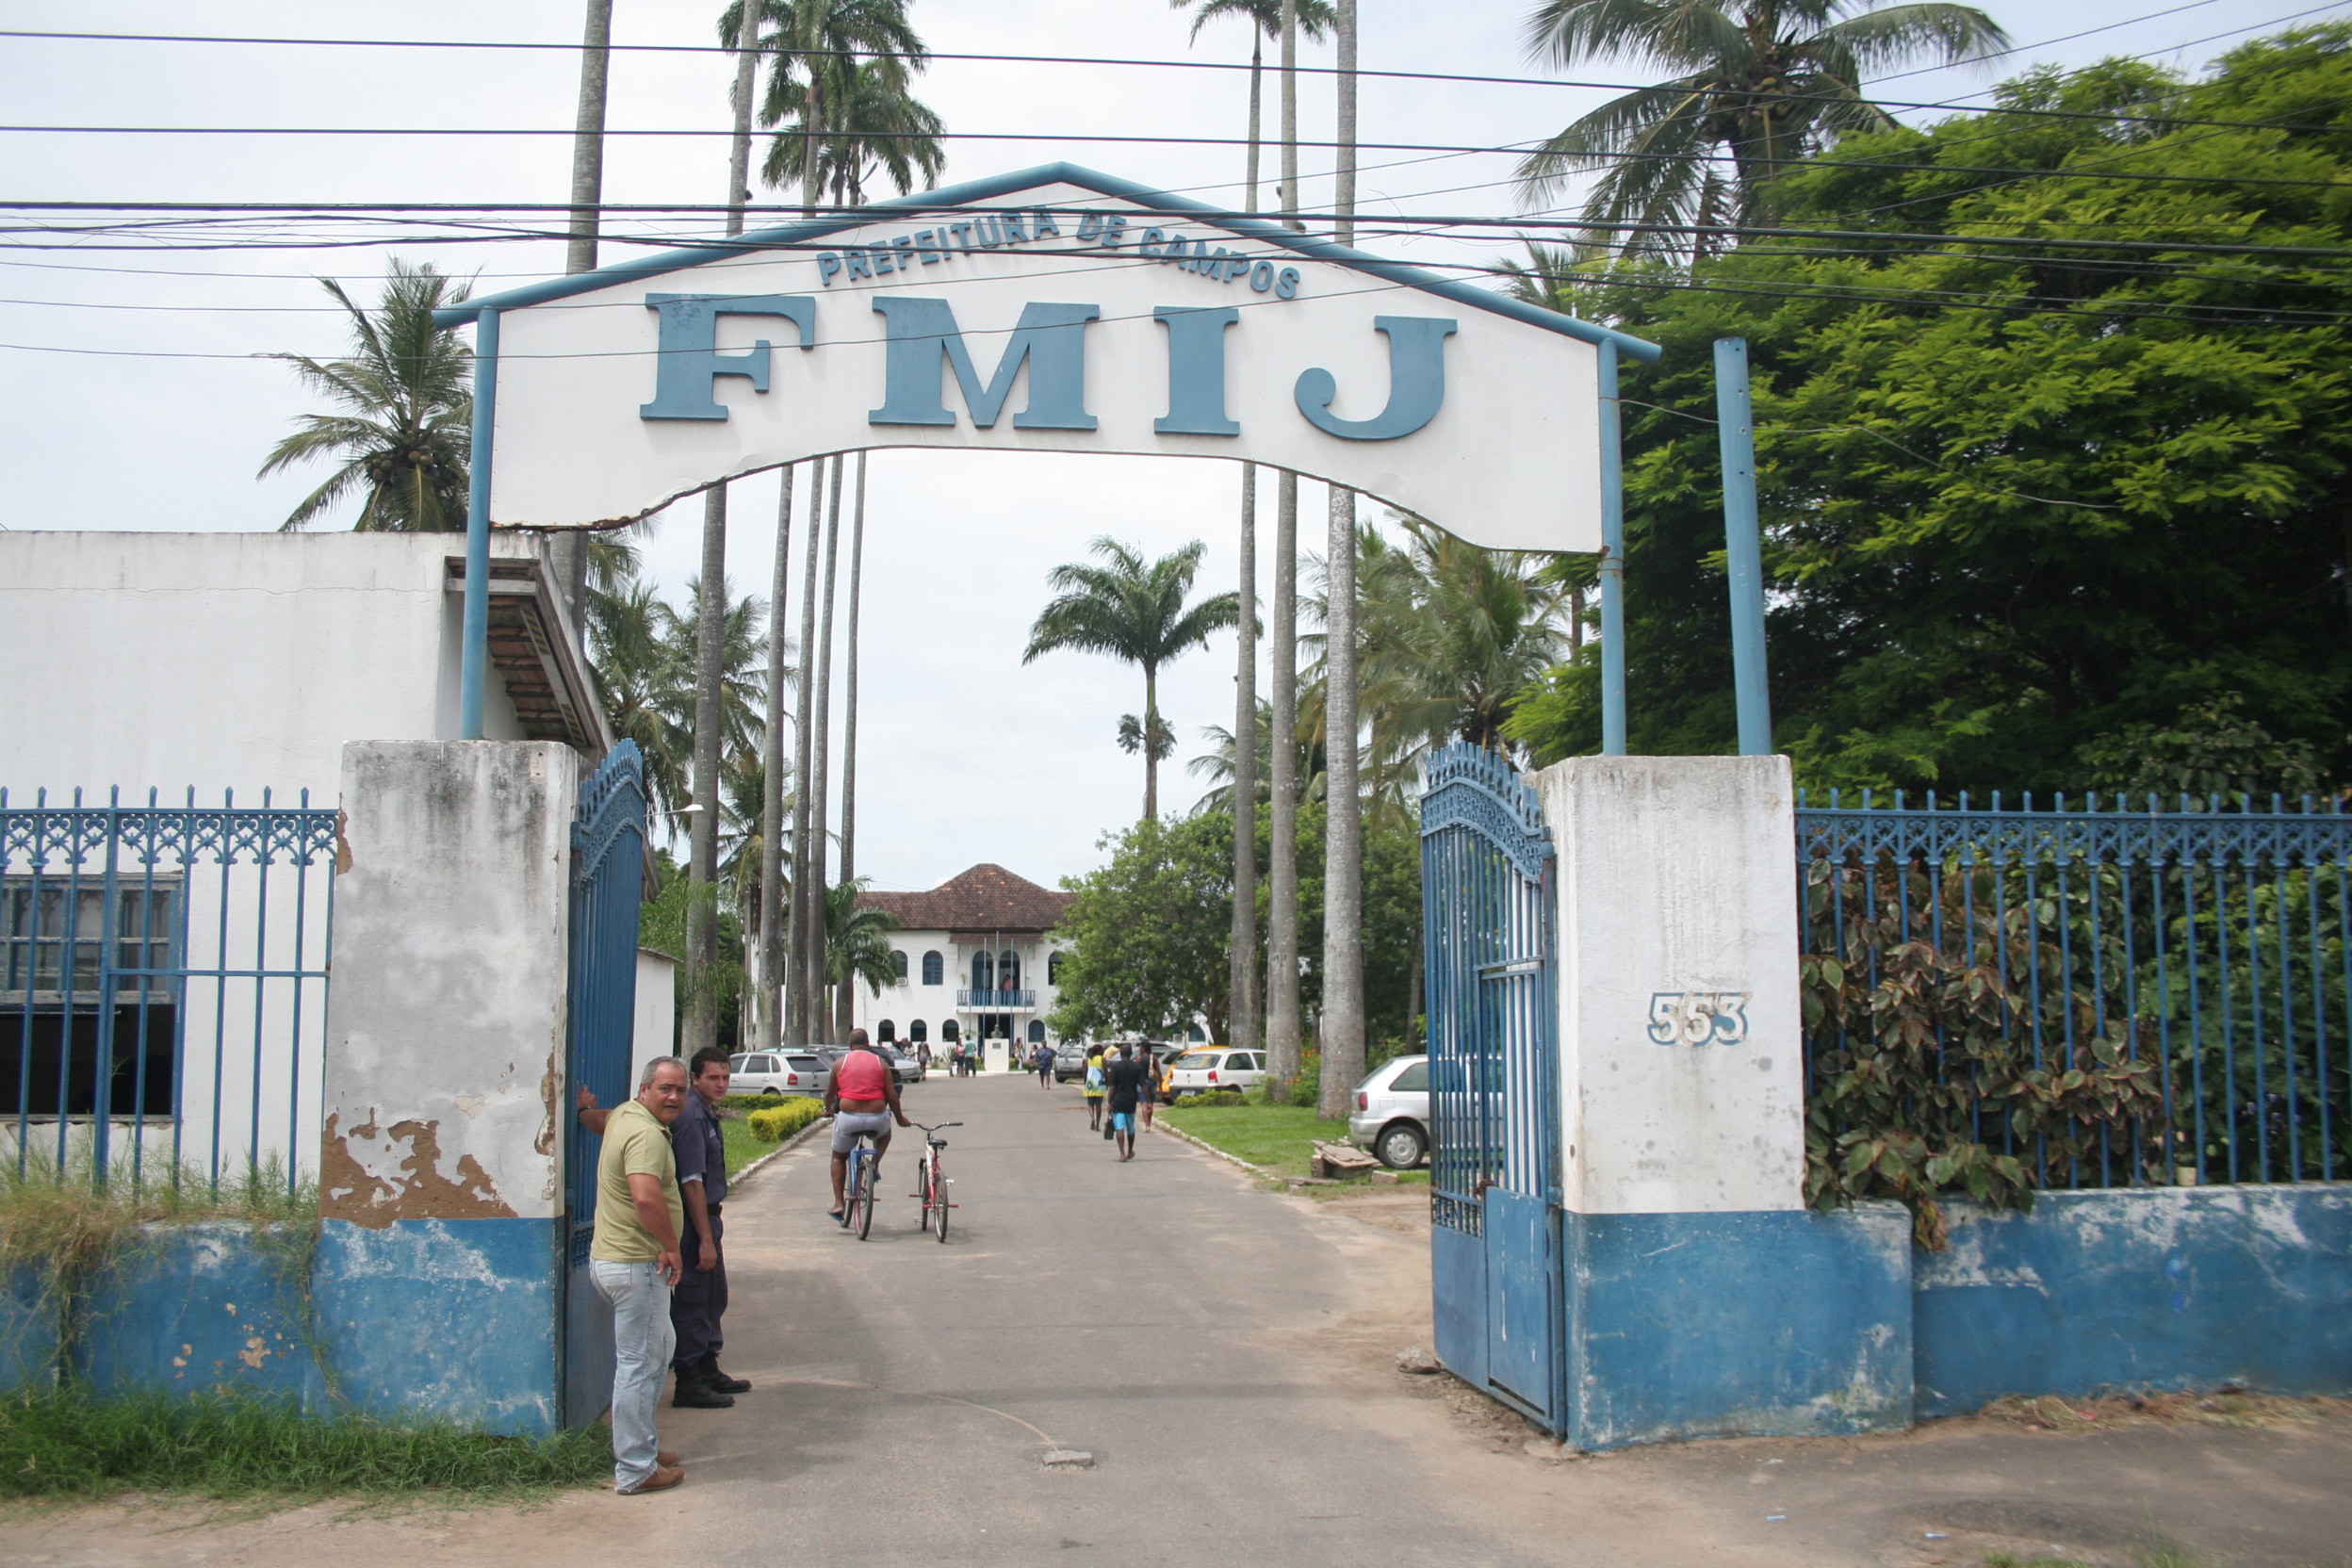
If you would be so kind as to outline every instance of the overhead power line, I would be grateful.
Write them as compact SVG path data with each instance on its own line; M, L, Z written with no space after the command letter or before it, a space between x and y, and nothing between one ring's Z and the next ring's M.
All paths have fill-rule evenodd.
M0 37L23 40L187 44L578 53L585 45L568 41L359 39L174 34L135 34L0 28ZM1158 57L1102 57L982 52L809 51L815 55L841 54L854 58L896 57L923 62L993 63L1246 74L1249 63ZM1465 73L1425 72L1357 68L1355 77L1482 86L1517 86L1622 92L1646 90L1655 83ZM2278 128L2262 122L2184 122L2167 117L2139 117L2101 112L2002 107L2001 112L2046 118L2135 122L2236 124L2249 128ZM2347 0L2331 0L2326 4L2152 52L2164 54L2338 8ZM736 51L721 44L609 44L613 52L732 56ZM1846 95L1764 90L1741 93L1742 97L1788 102L1847 102ZM1872 98L1872 103L1888 109L1932 110L1955 108L1961 100L1910 101ZM1338 68L1300 64L1294 69L1302 76L1338 75ZM2180 7L2111 25L2120 26L2193 8ZM2066 41L2088 34L2075 34L2047 42ZM2012 54L2046 45L2022 45Z

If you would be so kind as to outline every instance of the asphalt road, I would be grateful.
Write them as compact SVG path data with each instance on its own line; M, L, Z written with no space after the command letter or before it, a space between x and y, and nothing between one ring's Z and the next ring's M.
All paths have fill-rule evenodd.
M1329 1203L1264 1190L1230 1166L1158 1134L1124 1167L1086 1128L1078 1092L1021 1079L934 1080L907 1093L911 1115L963 1121L947 1152L959 1205L945 1247L919 1229L906 1142L890 1155L874 1237L860 1243L828 1220L823 1135L761 1169L727 1204L732 1307L725 1364L758 1385L729 1412L662 1412L662 1436L687 1457L688 1482L657 1496L582 1492L528 1508L318 1505L282 1511L142 1502L0 1511L0 1568L310 1567L331 1561L518 1565L1134 1563L1209 1568L1513 1568L1517 1565L1972 1568L1999 1550L2131 1567L2156 1543L2178 1543L2204 1568L2352 1568L2352 1409L2244 1430L2122 1417L2067 1436L1983 1420L1946 1421L1882 1438L1692 1443L1564 1461L1497 1407L1448 1380L1399 1374L1395 1351L1429 1340L1427 1209L1419 1189L1378 1189ZM1040 1458L1060 1446L1090 1451L1093 1469L1047 1470Z

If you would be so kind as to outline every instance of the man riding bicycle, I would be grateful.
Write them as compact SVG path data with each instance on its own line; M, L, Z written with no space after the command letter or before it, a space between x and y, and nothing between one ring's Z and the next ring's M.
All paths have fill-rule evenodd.
M874 1136L875 1153L867 1180L877 1180L880 1160L890 1144L893 1120L898 1127L913 1126L901 1108L899 1088L890 1064L872 1048L865 1029L859 1028L851 1032L848 1053L834 1064L825 1100L825 1110L833 1117L831 1173L833 1204L828 1217L840 1220L844 1213L844 1192L849 1158L859 1135Z

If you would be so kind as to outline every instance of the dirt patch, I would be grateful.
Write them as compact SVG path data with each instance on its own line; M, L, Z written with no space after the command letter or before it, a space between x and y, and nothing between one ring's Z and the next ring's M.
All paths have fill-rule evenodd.
M2147 1424L2200 1425L2242 1429L2307 1427L2324 1423L2352 1423L2352 1400L2320 1396L2297 1397L2259 1395L2227 1388L2213 1392L2157 1393L2091 1398L2010 1396L1998 1400L1965 1420L2059 1433L2081 1434Z

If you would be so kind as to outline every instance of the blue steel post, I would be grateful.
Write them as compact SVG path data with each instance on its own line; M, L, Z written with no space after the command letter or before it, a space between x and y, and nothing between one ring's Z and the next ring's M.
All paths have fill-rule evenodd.
M1765 622L1749 374L1745 341L1736 337L1717 340L1714 345L1717 400L1740 751L1741 755L1770 755L1772 749L1765 645Z
M1625 552L1622 466L1622 430L1617 344L1605 340L1597 346L1598 358L1603 552L1598 565L1602 628L1602 754L1625 755L1627 748L1626 730L1623 588Z
M461 670L461 739L482 739L484 685L486 677L487 591L490 494L499 313L484 308L477 318L474 368L475 373Z

